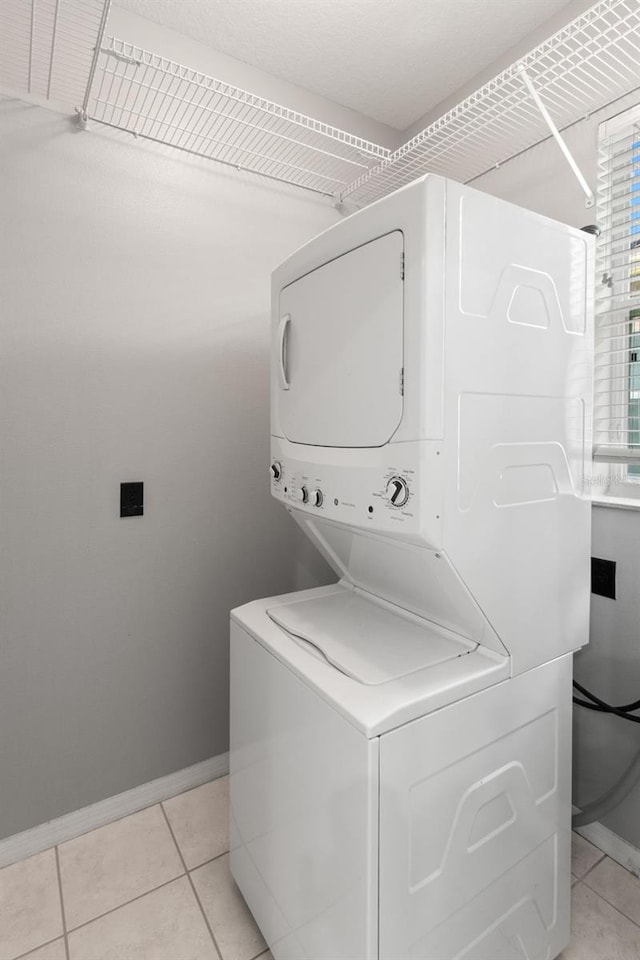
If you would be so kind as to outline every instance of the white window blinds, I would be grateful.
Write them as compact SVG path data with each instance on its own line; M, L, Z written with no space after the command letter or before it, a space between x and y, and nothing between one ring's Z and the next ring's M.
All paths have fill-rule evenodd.
M595 457L607 472L606 490L610 495L637 498L640 494L640 106L602 125L600 133L598 176L598 223L602 231L598 244L596 289L595 424Z

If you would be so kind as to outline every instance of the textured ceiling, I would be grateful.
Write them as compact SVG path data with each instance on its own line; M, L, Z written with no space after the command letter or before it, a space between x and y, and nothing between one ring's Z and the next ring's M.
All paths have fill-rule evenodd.
M196 39L228 55L403 131L566 5L569 0L113 0L118 6Z

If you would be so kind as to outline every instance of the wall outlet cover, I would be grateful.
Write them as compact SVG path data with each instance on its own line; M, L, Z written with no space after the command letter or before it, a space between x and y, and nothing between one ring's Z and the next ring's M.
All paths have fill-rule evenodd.
M143 516L143 503L144 497L143 486L143 482L123 482L120 486L120 517Z
M616 599L616 562L608 560L591 557L591 593L611 599Z

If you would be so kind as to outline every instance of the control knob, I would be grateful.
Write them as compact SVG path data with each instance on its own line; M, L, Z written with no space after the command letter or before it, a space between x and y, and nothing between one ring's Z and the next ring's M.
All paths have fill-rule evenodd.
M281 479L282 473L282 467L280 462L276 461L271 464L270 471L272 480L277 481Z
M312 506L318 507L322 506L323 498L322 490L316 489L312 490L309 496L309 501Z
M407 482L401 477L396 476L391 478L387 484L386 495L392 506L397 507L401 507L405 505L409 498L409 488Z
M307 487L303 485L297 489L296 494L296 498L304 504L308 503L309 497Z

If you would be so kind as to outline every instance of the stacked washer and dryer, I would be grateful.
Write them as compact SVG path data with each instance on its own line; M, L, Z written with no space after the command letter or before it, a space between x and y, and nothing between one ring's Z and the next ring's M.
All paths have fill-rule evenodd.
M569 941L572 653L587 642L589 605L593 238L582 232L431 174L339 223L306 245L274 272L272 286L271 489L337 573L338 584L253 602L231 612L231 870L276 960L539 960L556 957Z

